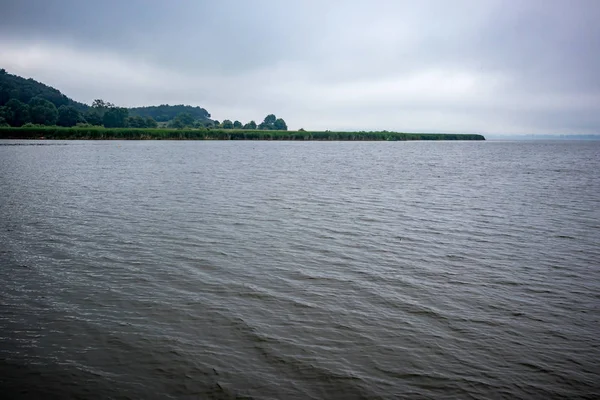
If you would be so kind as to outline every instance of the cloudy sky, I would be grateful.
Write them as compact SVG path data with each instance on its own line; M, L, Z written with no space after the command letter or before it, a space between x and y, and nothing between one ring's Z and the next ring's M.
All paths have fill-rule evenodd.
M285 0L158 1L152 0L0 0L0 66L11 73L33 78L53 86L74 99L88 103L97 97L124 106L185 103L204 107L217 119L262 120L268 112L284 118L292 129L369 130L381 129L422 132L474 132L487 134L600 133L600 0L475 0L471 1Z

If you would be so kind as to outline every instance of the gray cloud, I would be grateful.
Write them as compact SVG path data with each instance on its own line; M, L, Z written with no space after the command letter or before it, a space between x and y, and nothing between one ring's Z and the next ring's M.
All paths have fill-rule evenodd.
M561 0L418 2L382 1L186 1L103 1L18 0L2 3L3 23L0 27L0 64L10 72L25 75L52 84L74 98L88 102L99 97L124 105L183 103L202 105L218 119L258 120L271 111L285 118L292 128L343 129L377 129L454 132L513 133L600 133L600 59L595 52L600 46L600 27L593 21L600 13L600 3L594 0L567 2Z

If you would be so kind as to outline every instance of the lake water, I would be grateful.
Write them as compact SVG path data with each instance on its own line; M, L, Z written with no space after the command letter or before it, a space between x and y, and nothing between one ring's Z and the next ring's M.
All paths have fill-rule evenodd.
M600 393L600 142L232 142L0 141L0 390L13 398L245 398L268 399L441 398L596 398Z

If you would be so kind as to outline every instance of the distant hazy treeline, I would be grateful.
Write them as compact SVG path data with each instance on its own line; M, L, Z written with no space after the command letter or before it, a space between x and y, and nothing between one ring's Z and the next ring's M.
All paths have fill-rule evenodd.
M20 128L8 127L1 127L0 132L0 139L60 139L123 140L342 140L346 141L369 140L388 140L393 141L416 140L486 140L482 135L472 134L435 134L403 133L382 131L376 132L344 132L322 131L279 131L216 129L150 129L83 127L64 128L60 127L24 127Z

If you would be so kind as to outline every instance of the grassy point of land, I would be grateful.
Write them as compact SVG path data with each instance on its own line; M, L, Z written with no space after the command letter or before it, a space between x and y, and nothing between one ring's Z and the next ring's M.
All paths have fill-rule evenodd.
M297 131L256 130L240 129L209 129L127 128L79 127L68 128L58 127L0 127L0 139L42 139L65 140L261 140L338 141L384 141L433 140L485 140L484 136L476 134L467 134L407 133L380 131L371 132Z

